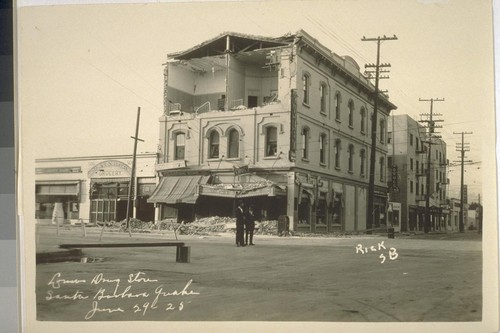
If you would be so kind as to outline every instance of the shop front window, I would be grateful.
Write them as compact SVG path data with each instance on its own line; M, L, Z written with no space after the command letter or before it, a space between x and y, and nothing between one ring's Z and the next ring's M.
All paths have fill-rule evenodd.
M316 217L317 221L316 223L320 225L326 225L327 221L326 212L327 212L327 208L326 193L321 193L321 194L318 200L316 212Z

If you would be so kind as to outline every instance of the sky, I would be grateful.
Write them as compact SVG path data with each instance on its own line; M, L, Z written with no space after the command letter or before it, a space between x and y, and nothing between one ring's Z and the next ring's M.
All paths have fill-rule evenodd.
M443 120L440 134L448 146L450 196L458 197L460 178L459 155L455 147L461 140L460 131L473 132L464 137L471 149L465 156L474 163L466 166L465 181L469 188L469 201L476 201L482 185L491 180L495 150L494 87L492 5L490 1L339 0L335 1L257 1L167 3L111 4L28 6L18 10L18 61L21 126L21 147L24 159L132 153L137 109L141 108L139 137L145 141L138 144L138 152L156 152L159 132L159 118L163 112L163 66L169 53L184 50L227 31L267 36L278 36L303 29L338 55L350 55L362 66L376 61L376 42L362 42L362 37L397 36L399 40L383 42L381 48L381 62L390 63L390 79L381 81L381 89L387 89L390 99L398 108L393 114L407 114L419 121L420 114L429 113L430 104L419 99L441 98L446 101L435 103L433 111ZM22 0L20 5L31 5L33 0Z

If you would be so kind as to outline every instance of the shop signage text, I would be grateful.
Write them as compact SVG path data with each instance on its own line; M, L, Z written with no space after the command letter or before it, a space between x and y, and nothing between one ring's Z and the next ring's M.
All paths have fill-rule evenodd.
M114 160L105 161L98 164L88 171L88 178L95 178L116 177L125 177L130 176L131 172L131 168L126 164L120 161Z

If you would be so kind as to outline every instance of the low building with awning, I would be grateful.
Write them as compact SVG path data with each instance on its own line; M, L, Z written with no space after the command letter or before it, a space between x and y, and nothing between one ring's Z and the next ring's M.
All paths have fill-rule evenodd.
M137 154L137 168L133 178L131 174L132 155L89 156L52 158L40 158L35 160L35 201L36 205L35 216L37 223L49 224L54 222L54 218L63 223L73 223L81 221L85 223L120 221L126 218L128 206L130 210L130 216L146 221L155 221L155 206L147 201L157 183L157 177L155 171L156 154L152 153ZM131 202L128 202L130 186L131 182Z

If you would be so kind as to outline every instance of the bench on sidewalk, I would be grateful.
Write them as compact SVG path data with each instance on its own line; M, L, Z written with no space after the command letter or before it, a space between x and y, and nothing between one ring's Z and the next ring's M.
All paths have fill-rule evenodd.
M185 246L185 242L172 241L170 242L156 242L134 243L98 243L64 244L60 244L58 248L69 249L96 248L119 248L128 247L126 248L135 247L176 247L176 262L183 263L189 263L190 259L190 246Z

